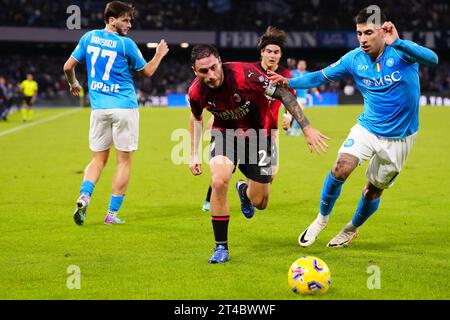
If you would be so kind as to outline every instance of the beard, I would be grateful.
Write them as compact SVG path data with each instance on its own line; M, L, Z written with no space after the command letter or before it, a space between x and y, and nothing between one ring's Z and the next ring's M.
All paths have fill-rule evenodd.
M121 28L121 27L117 25L119 24L114 24L114 28L115 28L117 33L122 36L126 36L128 34L129 30L129 28Z

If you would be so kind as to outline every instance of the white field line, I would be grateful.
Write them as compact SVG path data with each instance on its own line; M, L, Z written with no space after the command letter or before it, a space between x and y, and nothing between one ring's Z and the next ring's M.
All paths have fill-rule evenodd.
M59 114L42 119L38 121L22 125L8 130L2 131L0 131L0 137L3 136L17 132L44 123L69 115L82 110L81 108L76 108L78 109L73 109Z

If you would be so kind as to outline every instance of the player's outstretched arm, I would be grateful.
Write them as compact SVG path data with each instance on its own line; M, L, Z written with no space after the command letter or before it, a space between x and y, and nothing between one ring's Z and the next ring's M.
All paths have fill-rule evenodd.
M298 103L296 97L288 90L282 86L278 86L272 96L274 98L281 100L285 107L289 111L299 124L304 134L310 152L314 151L319 154L327 151L328 146L325 140L331 140L320 132L312 127L309 121L303 112L301 107Z
M70 87L70 91L73 96L79 96L81 89L81 87L77 79L76 80L75 68L78 63L78 61L71 56L66 62L63 67L65 75L68 81Z
M278 74L269 70L267 72L271 81L280 85L286 88L303 89L309 89L318 87L323 84L327 83L329 81L324 75L322 71L320 71L309 73L301 77L291 78L289 79L285 78Z
M201 141L202 134L203 128L203 117L198 118L193 114L191 112L190 119L190 128L191 150L190 164L189 168L194 176L201 175L202 171L201 163L199 153L199 145Z
M169 51L168 45L164 39L162 39L158 45L156 49L156 52L154 56L151 61L149 61L141 72L147 77L150 77L155 73L163 59L167 54Z
M436 53L430 49L419 45L414 42L407 40L403 40L399 38L398 32L395 26L392 22L385 22L382 27L384 33L385 43L406 54L407 59L413 62L418 62L426 65L433 66L438 65L439 59Z
M439 63L439 59L436 53L430 49L419 45L411 41L398 39L391 46L403 52L408 56L412 58L413 60L425 65L431 66L435 66Z

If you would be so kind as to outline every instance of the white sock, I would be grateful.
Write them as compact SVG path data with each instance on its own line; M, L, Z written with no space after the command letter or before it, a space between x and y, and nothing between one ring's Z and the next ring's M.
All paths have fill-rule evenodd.
M320 212L317 217L318 220L322 223L328 223L328 222L330 215L322 215Z
M347 232L355 232L358 228L352 224L351 220L344 228L344 231Z

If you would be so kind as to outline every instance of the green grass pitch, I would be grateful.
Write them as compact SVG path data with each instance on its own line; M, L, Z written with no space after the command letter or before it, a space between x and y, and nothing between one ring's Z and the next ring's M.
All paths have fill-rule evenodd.
M170 139L175 128L188 128L189 109L141 109L140 147L134 158L131 183L120 216L128 222L122 226L104 226L102 222L108 204L114 165L114 153L95 191L85 224L82 228L73 223L72 214L82 178L82 173L90 158L88 147L89 110L81 110L45 121L68 110L46 109L36 110L34 126L20 124L19 114L12 115L9 123L0 123L0 299L278 299L450 299L450 248L449 244L450 188L450 139L448 135L450 108L425 107L421 111L421 131L406 166L393 187L384 194L379 211L361 228L361 234L349 248L328 249L325 244L351 219L364 185L366 164L356 170L345 184L327 228L312 247L303 250L297 243L298 234L316 217L323 180L335 161L337 151L363 107L309 108L307 114L314 126L332 138L328 153L322 157L308 153L304 138L280 136L280 170L271 188L269 207L249 221L242 216L234 185L241 173L235 174L229 189L231 216L229 235L231 261L223 265L209 265L207 261L214 247L210 216L200 210L209 182L209 170L206 165L201 177L191 176L187 165L173 165L170 153L177 142ZM332 274L331 288L327 295L314 298L297 296L289 290L287 282L288 268L295 259L305 254L321 257L330 267ZM367 288L369 266L379 266L381 273L381 288L373 290ZM67 271L72 264L80 268L80 289L69 290L66 284L71 275Z

